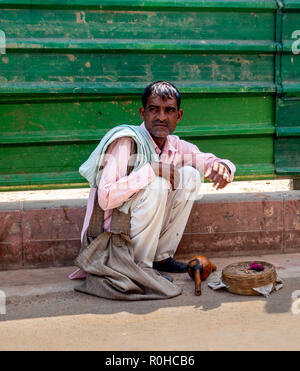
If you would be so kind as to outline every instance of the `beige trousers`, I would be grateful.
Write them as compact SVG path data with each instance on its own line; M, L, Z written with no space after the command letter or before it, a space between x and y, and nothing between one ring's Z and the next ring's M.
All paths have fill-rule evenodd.
M170 188L170 184L163 178L158 177L146 188L140 191L133 199L131 207L131 235L134 251L134 258L137 263L143 263L148 266L152 267L153 261L159 261L174 255L181 239L189 217L194 201L196 198L201 185L201 177L199 171L189 166L185 166L180 169L180 185L174 192Z

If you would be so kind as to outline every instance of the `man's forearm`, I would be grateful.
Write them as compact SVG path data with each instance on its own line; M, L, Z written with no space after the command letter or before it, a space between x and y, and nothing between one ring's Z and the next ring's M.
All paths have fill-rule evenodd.
M118 180L113 182L100 182L98 190L98 199L100 207L104 210L109 210L121 206L125 202L129 200L132 196L142 189L148 186L155 178L155 174L149 162L136 171L132 171L130 175L122 177Z

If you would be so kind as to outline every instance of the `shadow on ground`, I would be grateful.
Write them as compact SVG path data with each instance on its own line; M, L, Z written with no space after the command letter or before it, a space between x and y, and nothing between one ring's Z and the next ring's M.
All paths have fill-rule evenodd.
M233 294L228 292L223 289L214 291L208 287L206 282L202 282L202 296L194 296L194 284L188 276L182 275L178 279L175 274L174 283L182 288L183 292L180 296L171 299L163 300L151 300L126 302L124 301L113 301L73 291L62 293L55 293L44 295L28 297L13 297L7 300L6 307L6 315L0 315L0 321L6 321L18 319L50 317L71 315L88 314L114 314L125 312L140 315L151 313L161 309L179 307L193 307L203 312L214 310L227 303L243 303L248 302L250 307L252 301L260 301L265 302L265 311L270 314L277 313L286 313L291 311L292 297L292 292L300 289L300 278L289 278L284 281L284 286L280 291L275 291L267 298L260 296L242 296Z

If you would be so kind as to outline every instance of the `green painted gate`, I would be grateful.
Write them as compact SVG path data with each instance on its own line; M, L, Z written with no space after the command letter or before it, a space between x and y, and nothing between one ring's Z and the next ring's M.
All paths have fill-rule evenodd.
M122 123L139 124L141 120L138 113L141 92L148 83L162 79L168 80L177 85L183 96L184 119L175 131L179 136L196 144L203 152L212 152L219 156L231 159L237 166L237 179L257 179L300 175L300 57L297 53L299 36L295 31L300 30L300 1L188 0L115 1L111 0L0 0L0 54L0 76L0 189L72 187L86 185L85 180L79 175L78 170L102 137L111 128ZM5 50L1 50L1 37L5 35Z
M279 66L278 67L278 93L276 101L276 132L277 136L275 142L275 159L276 173L282 175L287 175L300 174L300 0L296 1L286 0L279 16L281 22L280 26L281 30L282 52L278 59Z

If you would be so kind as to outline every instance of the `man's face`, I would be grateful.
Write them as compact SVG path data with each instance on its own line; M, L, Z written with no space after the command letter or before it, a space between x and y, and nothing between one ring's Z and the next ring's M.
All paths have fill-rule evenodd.
M181 119L183 114L183 110L178 110L176 98L172 97L163 99L157 95L151 95L149 96L146 107L141 107L139 110L140 114L144 121L145 125L147 129L154 138L165 138L175 130L177 124Z

